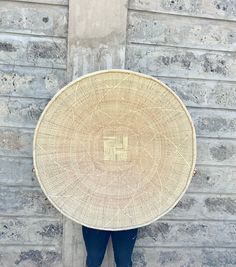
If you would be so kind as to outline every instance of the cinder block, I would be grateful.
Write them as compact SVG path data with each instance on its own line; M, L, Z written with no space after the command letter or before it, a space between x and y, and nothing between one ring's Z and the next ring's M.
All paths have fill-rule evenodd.
M5 64L31 66L35 66L57 68L66 68L66 40L63 38L41 37L35 37L31 36L23 35L19 39L19 35L10 34L6 34L2 33L0 36L0 64Z
M236 56L234 53L226 52L209 51L192 49L188 49L172 47L152 46L138 45L133 44L127 46L126 59L126 67L129 69L151 75L156 76L178 77L189 78L215 79L220 80L235 81L236 63Z
M57 247L61 246L62 237L63 231L62 221L59 219L39 218L19 217L2 217L0 221L1 235L0 242L3 246L4 244L15 245L21 245L21 246L35 244L40 245L57 246Z
M66 70L45 68L15 66L11 65L0 65L0 78L1 82L0 91L0 95L7 96L31 97L40 98L50 98L54 96L58 90L60 90L63 86L67 84L66 77Z
M0 215L24 216L35 216L33 215L41 216L56 217L61 218L61 213L56 209L54 207L50 202L47 197L40 188L36 189L17 187L11 187L1 186L0 191Z
M217 247L235 247L236 239L235 237L236 233L235 223L228 221L191 221L163 220L161 221L157 221L147 226L139 228L136 244L136 246L158 246L179 247L183 246L192 247L196 246Z
M11 267L15 266L24 267L63 267L62 256L61 249L51 246L21 246L23 247L15 246L0 246L0 250L1 266L4 267Z
M183 267L187 266L202 267L221 267L223 266L228 267L232 267L236 265L236 253L234 248L203 248L191 247L175 247L174 248L162 247L151 248L147 247L135 247L132 257L133 261L133 266L136 267Z
M222 0L214 1L215 0L205 1L186 0L182 1L172 0L173 1L162 0L158 1L150 0L129 0L129 8L140 10L150 11L157 12L171 13L191 16L204 17L220 19L232 20L236 21L236 7L235 2Z
M219 108L236 109L236 82L227 82L215 80L201 80L187 79L171 78L159 77L159 79L170 87L181 99L187 106L206 107L211 108Z
M149 44L184 47L228 51L235 51L236 47L236 41L235 37L236 33L235 26L236 24L231 22L215 20L213 24L208 19L198 18L191 18L184 16L178 16L167 14L151 13L130 11L129 15L127 36L127 40L130 42L145 44Z
M67 24L68 8L65 6L58 6L38 4L25 3L21 2L1 1L0 15L1 19L0 28L1 32L23 33L24 34L54 36L63 37L67 37Z

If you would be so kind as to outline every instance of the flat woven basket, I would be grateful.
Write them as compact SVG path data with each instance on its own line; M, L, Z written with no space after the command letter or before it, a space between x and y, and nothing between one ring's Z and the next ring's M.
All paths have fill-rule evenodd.
M127 70L112 69L103 71L94 72L74 80L57 92L44 109L39 119L34 133L33 148L33 162L37 178L43 191L53 206L66 216L76 222L89 227L104 230L121 230L130 229L147 225L155 221L173 208L184 194L192 178L196 160L196 140L195 129L189 113L179 97L167 86L160 81L150 76Z

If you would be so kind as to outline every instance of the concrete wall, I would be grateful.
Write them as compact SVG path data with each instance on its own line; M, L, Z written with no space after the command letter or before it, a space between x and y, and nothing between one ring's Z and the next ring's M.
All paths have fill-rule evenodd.
M79 26L78 35L68 30L69 12L69 3L65 0L19 0L17 1L0 1L0 266L9 267L67 267L84 266L85 253L81 249L82 242L80 228L66 219L51 205L42 191L32 170L32 138L36 123L46 104L55 93L72 79L86 72L109 67L123 67L155 76L168 85L181 97L192 117L196 128L198 153L197 166L198 173L193 179L187 192L173 210L154 223L140 229L133 256L134 267L231 267L236 266L236 94L236 5L234 1L152 0L129 0L127 16L117 23L123 31L118 30L120 43L116 50L112 35L107 32L102 36L100 49L85 36L82 43L70 41L75 37L80 38L84 28ZM81 54L82 64L80 57L74 58L78 47L78 53L86 51L90 57ZM70 1L70 5L77 3L86 7L86 1ZM105 266L114 266L113 261L106 259ZM110 245L107 258L112 257ZM94 62L94 58L100 59L100 63ZM114 53L116 58L112 62L111 57ZM120 2L123 10L125 1Z
M42 191L32 169L32 139L36 123L42 111L49 100L61 87L67 83L65 79L66 71L68 6L66 2L58 0L42 1L29 1L0 1L0 138L0 266L7 267L19 266L30 267L62 267L62 243L63 229L62 216L49 202Z
M236 34L236 1L177 1L130 0L128 16L126 58L126 68L155 76L168 85L178 94L189 110L196 128L198 153L197 164L198 173L193 179L186 193L174 209L163 217L157 222L143 228L137 241L134 256L136 266L188 267L208 266L206 267L236 266L236 223L236 140Z

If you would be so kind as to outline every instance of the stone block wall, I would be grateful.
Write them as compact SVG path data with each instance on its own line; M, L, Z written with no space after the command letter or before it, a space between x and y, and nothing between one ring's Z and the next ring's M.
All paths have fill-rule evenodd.
M196 129L197 139L197 175L193 177L192 181L186 193L173 210L154 223L143 228L137 241L134 255L136 266L189 267L207 267L236 266L236 256L235 251L236 241L235 237L236 231L236 192L235 188L236 174L236 58L236 1L198 1L186 0L182 1L174 0L170 1L164 0L157 1L149 0L129 0L126 57L126 68L154 76L171 87L183 101L191 115Z
M36 1L0 1L0 267L23 267L62 267L63 225L62 216L49 202L41 189L33 171L32 152L33 133L38 119L45 106L50 99L61 87L67 83L65 78L66 70L68 3L60 0Z
M82 63L79 58L73 75L81 75L84 70L120 66L125 62L125 68L154 76L171 87L184 102L192 117L196 128L197 140L197 174L193 179L186 193L173 210L154 223L140 229L133 255L134 267L236 267L236 112L236 2L219 0L199 1L187 0L129 0L127 7L127 20L117 23L122 29L126 28L125 58L123 58L123 37L117 53L114 52L115 43L104 35L104 40L110 40L110 45L102 44L102 49L90 48L88 40L84 40L82 49L76 42L72 52L68 52L68 41L71 37L68 33L69 5L83 3L86 7L86 1L46 0L0 1L0 266L7 267L84 267L84 253L81 249L81 235L75 225L71 226L59 212L51 205L42 191L32 169L32 148L33 134L38 118L51 97L68 82L71 70L68 66L77 50L84 51L84 46L94 56L85 58ZM115 266L113 260L108 259L103 265L109 267ZM99 52L101 62L90 64ZM115 62L110 58L109 49L116 54Z

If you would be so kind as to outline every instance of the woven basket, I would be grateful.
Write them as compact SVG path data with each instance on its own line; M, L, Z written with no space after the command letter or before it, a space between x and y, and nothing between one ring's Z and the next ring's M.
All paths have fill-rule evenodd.
M41 115L36 126L33 143L33 162L37 178L43 191L54 207L67 217L78 223L93 228L105 230L124 230L147 225L155 221L173 208L184 194L192 178L196 160L196 140L195 129L189 113L179 97L167 86L160 81L150 76L126 70L111 69L88 74L74 80L58 91L48 103Z

